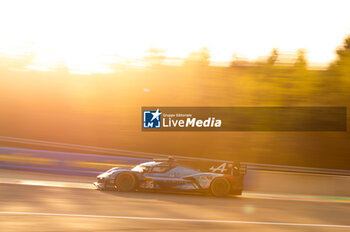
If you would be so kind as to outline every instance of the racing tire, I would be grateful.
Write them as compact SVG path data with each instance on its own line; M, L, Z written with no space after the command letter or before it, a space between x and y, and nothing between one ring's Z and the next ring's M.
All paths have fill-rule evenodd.
M128 172L123 172L119 174L118 174L115 179L115 186L118 191L125 192L129 192L134 190L136 186L136 182L137 182L136 178L132 173Z
M210 191L214 196L219 197L224 197L228 195L231 189L231 186L229 181L225 178L224 178L218 177L220 178L215 178L211 183L210 187Z

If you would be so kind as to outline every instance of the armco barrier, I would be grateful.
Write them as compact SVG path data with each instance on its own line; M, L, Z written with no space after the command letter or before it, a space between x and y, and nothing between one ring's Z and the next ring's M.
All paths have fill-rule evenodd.
M66 175L94 176L98 173L100 173L110 168L117 166L132 166L139 163L149 161L149 159L135 158L116 156L94 155L90 154L74 153L58 152L24 149L0 147L0 168L33 171Z
M335 175L350 176L350 170L331 169L321 168L304 167L298 166L277 165L269 164L263 164L251 163L243 162L248 166L249 170L271 171L288 172L308 173L313 174L320 174Z
M339 196L350 196L350 176L333 175L290 172L271 171L253 170L249 170L245 178L245 183L244 190L249 191L267 193L297 194L310 195Z

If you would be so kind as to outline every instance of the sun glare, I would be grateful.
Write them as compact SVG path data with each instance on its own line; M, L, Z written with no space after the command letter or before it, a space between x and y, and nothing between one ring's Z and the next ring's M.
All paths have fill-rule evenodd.
M168 57L186 58L190 52L205 47L209 48L212 63L229 62L234 54L252 60L269 54L272 48L277 48L283 51L295 51L300 48L307 50L308 59L313 63L328 64L334 57L334 50L350 31L350 15L347 11L350 7L350 1L321 1L288 1L256 0L239 1L227 0L218 2L213 0L199 1L166 1L162 0L132 1L55 1L14 0L14 1L0 1L0 56L18 56L30 53L34 58L30 68L43 70L65 65L69 70L80 73L109 72L109 65L117 60L125 62L146 56L146 51L152 47L164 49L164 55Z

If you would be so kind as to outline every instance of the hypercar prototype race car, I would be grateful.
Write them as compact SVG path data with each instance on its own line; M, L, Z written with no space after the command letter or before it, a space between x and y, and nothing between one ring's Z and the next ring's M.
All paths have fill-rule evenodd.
M156 159L153 161L142 163L132 168L128 167L115 167L97 176L97 181L93 184L100 190L115 190L124 192L141 190L164 191L178 191L183 192L187 191L209 193L215 196L222 197L229 194L238 195L242 195L243 185L243 177L246 172L246 167L238 163L206 163L206 165L198 165L200 162L194 162L198 168L190 168L188 163L181 164L172 158L166 159ZM201 169L207 169L207 171L201 171Z

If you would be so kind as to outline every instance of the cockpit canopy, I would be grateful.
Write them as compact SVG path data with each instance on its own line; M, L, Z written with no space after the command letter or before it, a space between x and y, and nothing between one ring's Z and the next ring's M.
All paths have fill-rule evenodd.
M142 173L146 172L163 173L168 171L173 168L177 166L178 165L174 162L160 161L150 161L152 162L148 162L140 164L136 166L132 169L130 170Z

